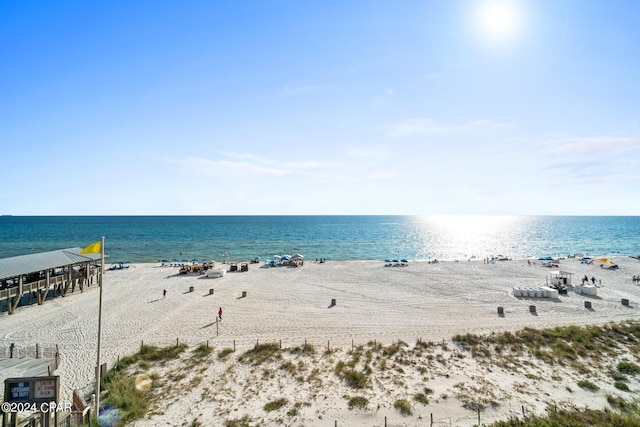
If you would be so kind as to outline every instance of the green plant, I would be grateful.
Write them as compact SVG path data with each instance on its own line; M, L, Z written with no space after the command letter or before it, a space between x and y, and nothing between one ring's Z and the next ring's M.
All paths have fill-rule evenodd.
M620 390L629 392L630 390L627 384L621 381L617 381L615 382L614 383L614 387L615 387Z
M596 391L600 388L594 383L588 380L581 380L577 382L578 386L584 389L592 391Z
M359 389L364 388L368 381L368 377L363 373L358 371L352 370L344 372L344 380L346 384L350 387Z
M414 395L414 400L424 405L428 405L429 403L429 401L427 397L424 393L418 393Z
M625 360L621 360L617 365L617 369L620 373L630 375L634 375L640 372L640 366L632 362Z
M213 350L212 348L207 345L203 344L200 344L193 352L193 357L200 359L205 357L209 355Z
M222 360L224 359L230 354L234 352L234 350L230 348L225 348L218 352L218 358Z
M365 409L370 401L366 398L361 396L355 396L348 399L348 403L349 409L357 408L360 409Z
M238 359L240 362L253 364L258 365L269 360L278 359L282 357L280 347L278 343L266 343L257 345L252 349L247 351L241 355Z
M396 400L394 404L394 408L400 412L400 414L404 416L408 416L412 415L412 407L409 401L408 401L404 399L398 399L400 400Z
M286 405L289 401L285 398L281 398L276 400L266 403L263 408L266 412L271 412L279 409Z

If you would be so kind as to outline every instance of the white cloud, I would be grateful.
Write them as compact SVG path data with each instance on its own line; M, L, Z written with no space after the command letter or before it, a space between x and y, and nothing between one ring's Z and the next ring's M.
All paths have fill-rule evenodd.
M514 127L516 123L506 123L494 122L487 120L477 120L467 123L452 125L442 124L431 118L411 118L389 126L389 135L398 137L416 134L438 134L464 132L471 132L486 131L510 127Z
M166 162L179 165L192 173L203 175L220 176L246 175L279 177L297 175L307 175L329 173L334 170L344 169L344 164L337 162L303 161L282 161L264 158L250 153L218 153L233 160L226 159L214 160L201 157L167 158Z
M550 142L555 145L552 149L553 153L564 154L570 154L583 156L587 156L605 154L618 154L633 151L640 150L640 137L579 137L577 138L564 138Z

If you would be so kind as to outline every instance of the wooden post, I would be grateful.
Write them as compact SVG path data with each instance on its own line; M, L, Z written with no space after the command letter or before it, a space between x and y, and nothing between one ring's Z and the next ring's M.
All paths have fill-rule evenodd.
M176 347L180 346L179 345L179 338L176 338Z
M480 413L480 408L477 409L478 415L478 424L476 425L481 426Z
M143 346L144 346L143 341L142 339L141 341L140 352L142 352Z
M36 352L36 359L40 358L39 357L39 346L37 342L35 346Z
M331 352L330 351L329 339L327 342L327 352Z
M234 339L233 341L233 350L235 353L236 349L236 344Z
M431 413L430 416L430 427L434 426L433 425L433 413Z
M209 340L207 340L206 343L206 347L209 348Z
M352 338L352 353L354 350L354 341Z
M219 319L216 319L216 336L219 336Z
M384 426L387 427L387 418L385 415L384 422Z
M282 341L280 338L279 343L279 348L282 349Z
M522 404L522 409L523 419L526 420L525 409L523 405Z

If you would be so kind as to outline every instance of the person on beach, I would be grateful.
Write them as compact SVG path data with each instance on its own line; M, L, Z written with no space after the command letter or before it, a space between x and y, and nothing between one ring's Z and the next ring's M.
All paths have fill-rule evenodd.
M165 288L163 291L163 299L165 299L167 294L167 290Z
M591 279L593 285L595 285L596 281L596 279L593 275Z
M222 319L222 309L220 306L218 313L218 318L220 322Z

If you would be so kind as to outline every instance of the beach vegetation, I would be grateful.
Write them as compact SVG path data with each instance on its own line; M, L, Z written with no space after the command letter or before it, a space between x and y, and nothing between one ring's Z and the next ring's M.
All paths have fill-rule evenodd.
M624 382L622 381L615 381L614 383L614 387L620 390L624 391L629 392L630 390L629 386Z
M225 348L218 352L218 358L222 360L223 360L230 354L234 352L235 351L231 348Z
M414 400L424 405L428 405L429 403L429 401L427 397L424 393L416 393L414 396Z
M563 409L551 407L547 408L547 415L543 417L534 417L522 420L516 418L492 423L487 427L585 427L589 426L602 427L618 426L623 427L630 427L640 425L640 411L637 402L629 402L621 398L612 398L615 401L614 410L605 409L601 410L587 408L579 409L574 407Z
M253 420L247 415L244 415L244 416L238 419L231 419L225 420L225 422L224 426L227 427L251 427L249 423Z
M632 375L636 375L640 370L640 366L634 363L627 360L621 360L617 365L617 371L622 374Z
M413 413L411 404L408 400L404 399L399 399L394 402L394 407L401 415L405 416L409 416Z
M348 400L348 405L349 409L353 409L355 408L360 409L364 409L368 406L369 400L366 398L362 396L355 396L353 397L349 397Z
M306 343L301 346L292 348L288 350L289 352L290 353L298 355L302 355L311 356L315 355L317 351L315 346L310 343Z
M362 372L354 370L348 370L343 372L342 377L346 384L348 386L352 388L361 389L365 387L368 381L368 377Z
M578 386L586 390L595 391L599 390L599 387L594 383L588 380L581 380L577 382Z
M265 343L256 345L253 349L247 351L241 355L238 359L241 362L250 364L259 365L267 361L274 360L282 358L282 352L278 343Z
M265 404L263 408L266 412L270 412L278 410L288 404L288 400L287 399L283 397L269 402Z
M205 344L201 344L193 350L193 357L197 359L201 359L206 357L212 353L213 349L213 348Z

